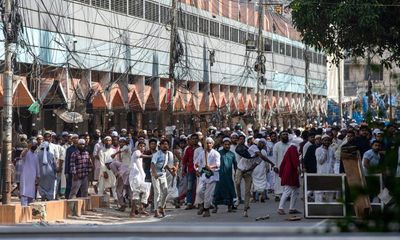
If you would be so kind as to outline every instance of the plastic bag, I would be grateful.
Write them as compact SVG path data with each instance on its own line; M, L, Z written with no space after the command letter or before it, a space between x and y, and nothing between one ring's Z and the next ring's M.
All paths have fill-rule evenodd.
M176 177L173 177L173 179L170 186L168 190L168 199L173 199L178 198L179 194L179 191L177 187L177 181Z

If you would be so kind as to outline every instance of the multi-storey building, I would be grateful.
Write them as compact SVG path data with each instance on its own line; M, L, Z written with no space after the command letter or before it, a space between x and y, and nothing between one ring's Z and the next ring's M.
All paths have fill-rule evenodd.
M171 0L33 0L21 2L18 10L21 15L23 28L18 45L16 61L16 88L15 113L19 119L17 129L48 128L58 131L68 127L91 128L99 126L150 128L166 126L171 116L167 114L168 100L173 101L173 121L177 126L185 128L199 126L200 122L212 122L215 126L240 121L252 124L256 109L257 75L254 69L257 53L245 45L258 39L258 5L248 0L182 0L177 3L178 16L177 23L178 29L175 76L175 84L173 89L168 78L171 23ZM266 61L266 71L260 85L262 113L264 121L274 125L289 126L298 124L305 104L308 110L307 117L318 117L326 112L326 57L321 53L310 49L309 85L305 85L305 46L301 43L299 35L288 21L267 6L262 26ZM68 125L61 119L66 119L64 111L78 112L84 115L84 123ZM24 107L38 99L43 108L38 115L31 115ZM4 47L0 51L4 59Z

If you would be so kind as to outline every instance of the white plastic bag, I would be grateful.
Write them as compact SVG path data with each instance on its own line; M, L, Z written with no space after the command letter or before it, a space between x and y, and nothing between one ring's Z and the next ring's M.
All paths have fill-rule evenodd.
M173 177L173 179L170 186L169 185L168 194L168 199L172 200L179 197L179 191L177 187L177 181L176 177Z

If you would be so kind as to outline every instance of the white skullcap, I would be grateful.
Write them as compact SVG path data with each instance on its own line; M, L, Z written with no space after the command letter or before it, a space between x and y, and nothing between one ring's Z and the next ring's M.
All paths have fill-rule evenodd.
M184 135L180 135L180 137L178 138L182 139L186 139L188 138Z
M45 131L43 135L51 135L53 133L50 131Z
M378 134L382 134L383 133L380 129L376 128L378 129L374 129L373 132L374 135Z
M315 138L321 138L321 135L315 135Z
M222 132L226 131L226 128L222 128L221 131Z
M85 144L85 140L83 139L79 139L78 142L78 144Z
M211 143L214 144L214 140L210 137L207 137L206 140L207 143Z
M265 127L261 127L260 131L261 130L262 131L266 131L266 128Z
M111 135L113 137L118 137L119 136L118 132L114 131L113 131Z
M126 141L126 138L125 137L121 137L120 136L119 141Z
M197 135L202 136L204 135L200 132L196 132Z
M43 138L43 135L39 134L38 136L37 134L37 138Z
M72 134L71 137L74 138L79 138L79 135L77 134Z
M326 138L330 138L330 136L326 134L325 133L322 137L322 139Z
M69 133L67 131L63 131L61 135L64 136L68 135Z
M230 128L228 127L224 130L226 131L230 131Z
M252 128L248 128L247 130L248 132L252 132L253 131Z
M227 137L226 136L223 140L223 142L229 141L230 143L231 141L231 139Z
M236 136L240 136L235 132L234 132L229 136L231 137Z
M27 135L25 134L21 134L20 133L19 138L23 139L27 139Z
M105 164L112 163L113 161L113 159L112 158L108 158L105 162Z
M127 129L123 128L122 130L121 128L121 132L127 132Z
M260 140L259 138L258 138L254 140L254 144L258 144Z
M107 136L103 139L106 140L112 140L110 136Z

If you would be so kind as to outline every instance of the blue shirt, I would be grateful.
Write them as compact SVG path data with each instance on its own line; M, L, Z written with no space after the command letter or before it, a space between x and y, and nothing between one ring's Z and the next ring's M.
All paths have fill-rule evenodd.
M165 167L166 166L168 165L172 167L173 163L173 156L172 152L168 151L165 154L163 151L159 150L154 154L153 155L151 162L151 163L155 165L158 176L165 176L166 172Z
M369 167L374 167L378 166L380 161L380 157L379 153L375 153L371 148L370 150L366 151L363 156L363 159L365 159L369 160ZM366 175L368 174L368 170L364 164L363 162L362 167L363 165L364 174Z

